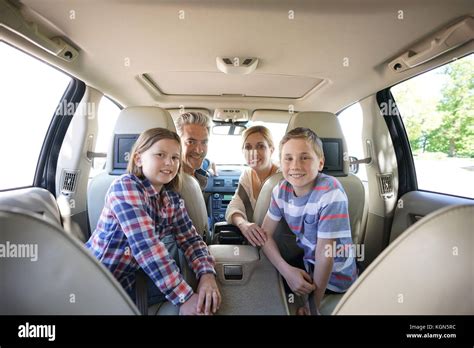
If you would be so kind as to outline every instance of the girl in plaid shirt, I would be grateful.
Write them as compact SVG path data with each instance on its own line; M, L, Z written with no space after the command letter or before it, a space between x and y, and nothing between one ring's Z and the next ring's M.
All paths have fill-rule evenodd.
M181 149L180 140L177 134L162 128L153 128L142 133L137 140L132 149L126 175L122 175L113 182L107 193L104 207L97 226L86 245L98 260L108 268L132 297L134 293L136 271L141 268L153 282L154 292L159 294L158 300L150 298L150 303L168 300L175 305L180 305L180 314L212 314L218 310L221 300L221 296L215 280L214 260L202 239L193 226L183 202L177 191L180 187L181 175ZM177 245L181 249L199 281L197 293L184 280L176 263L169 253L165 243Z

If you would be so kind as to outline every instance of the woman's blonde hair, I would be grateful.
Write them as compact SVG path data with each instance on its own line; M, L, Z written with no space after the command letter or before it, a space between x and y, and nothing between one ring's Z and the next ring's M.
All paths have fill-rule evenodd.
M246 129L243 133L242 136L242 148L246 147L245 146L245 143L247 139L251 134L258 133L262 135L269 145L270 147L274 149L274 143L269 129L264 126L258 125L257 125Z
M280 159L282 155L282 148L285 143L292 139L303 139L309 142L317 156L321 159L324 159L323 143L322 142L315 132L308 128L299 127L290 131L281 139L279 147Z
M182 151L180 138L176 133L164 128L151 128L141 133L132 148L127 168L127 172L136 176L141 179L145 178L142 168L135 164L135 158L137 154L141 154L146 151L158 141L165 139L169 139L174 140L178 143L180 151L179 161L179 166L177 174L168 184L164 185L167 188L177 191L181 190L182 178L181 151Z

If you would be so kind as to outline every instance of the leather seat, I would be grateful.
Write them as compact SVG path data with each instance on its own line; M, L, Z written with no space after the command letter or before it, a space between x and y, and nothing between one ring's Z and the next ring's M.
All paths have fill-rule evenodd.
M41 218L37 214L17 208L0 209L0 243L9 249L23 250L23 257L2 257L0 292L0 315L136 315L140 313L122 287L109 271L94 258L75 237L68 234L57 224L52 221Z
M455 205L435 211L413 225L389 245L370 265L342 298L332 314L343 315L363 314L374 315L469 315L474 314L474 299L473 295L474 285L473 262L474 236L472 227L474 223L474 205Z
M348 204L353 244L360 244L363 242L364 232L368 207L365 189L359 178L349 172L349 162L342 159L343 166L342 171L323 170L324 173L337 177L344 189L348 198ZM292 116L289 122L286 132L298 127L304 127L312 129L321 138L334 139L340 139L342 143L341 157L348 153L343 133L336 116L328 112L301 112ZM274 235L275 240L284 259L289 262L302 255L302 251L296 244L295 237L283 220L279 223ZM277 173L267 180L262 188L256 203L254 218L257 224L261 225L270 204L271 194L273 189L283 178L282 173ZM320 310L322 314L330 314L338 302L342 297L342 295L326 295L321 302Z

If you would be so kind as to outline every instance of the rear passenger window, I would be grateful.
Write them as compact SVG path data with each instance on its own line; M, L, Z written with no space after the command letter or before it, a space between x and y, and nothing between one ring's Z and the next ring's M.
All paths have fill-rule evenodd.
M24 53L0 41L0 93L1 97L0 110L0 147L2 151L2 170L0 170L0 190L29 186L33 184L35 173L40 152L49 126L57 108L62 106L59 103L71 79L69 76Z
M108 151L116 121L120 112L120 108L112 101L107 96L103 96L100 101L98 111L98 127L97 140L96 140L94 152L106 155ZM89 179L100 173L105 169L106 157L96 157L93 161L93 165L89 175Z
M345 109L340 113L338 115L338 120L341 126L346 142L348 149L348 155L355 157L360 160L365 158L363 147L362 131L363 127L363 121L362 108L358 102ZM365 164L360 164L358 172L354 173L363 181L367 181L367 177Z
M413 155L419 189L430 191L474 198L474 54L470 55L418 76L392 87L391 91L396 103L406 130Z

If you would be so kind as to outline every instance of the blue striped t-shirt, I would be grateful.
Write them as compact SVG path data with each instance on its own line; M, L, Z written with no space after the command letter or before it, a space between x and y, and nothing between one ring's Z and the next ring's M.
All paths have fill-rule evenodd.
M315 252L318 238L325 239L335 239L335 245L331 248L334 264L328 283L327 288L335 292L345 292L357 277L357 270L354 255L351 251L353 247L351 233L347 197L342 186L336 178L319 172L312 190L304 196L299 197L295 196L292 186L288 181L284 180L273 189L271 201L267 216L275 221L279 221L283 217L292 231L296 236L297 245L304 250L304 261L306 269L310 271L310 264L316 265Z

